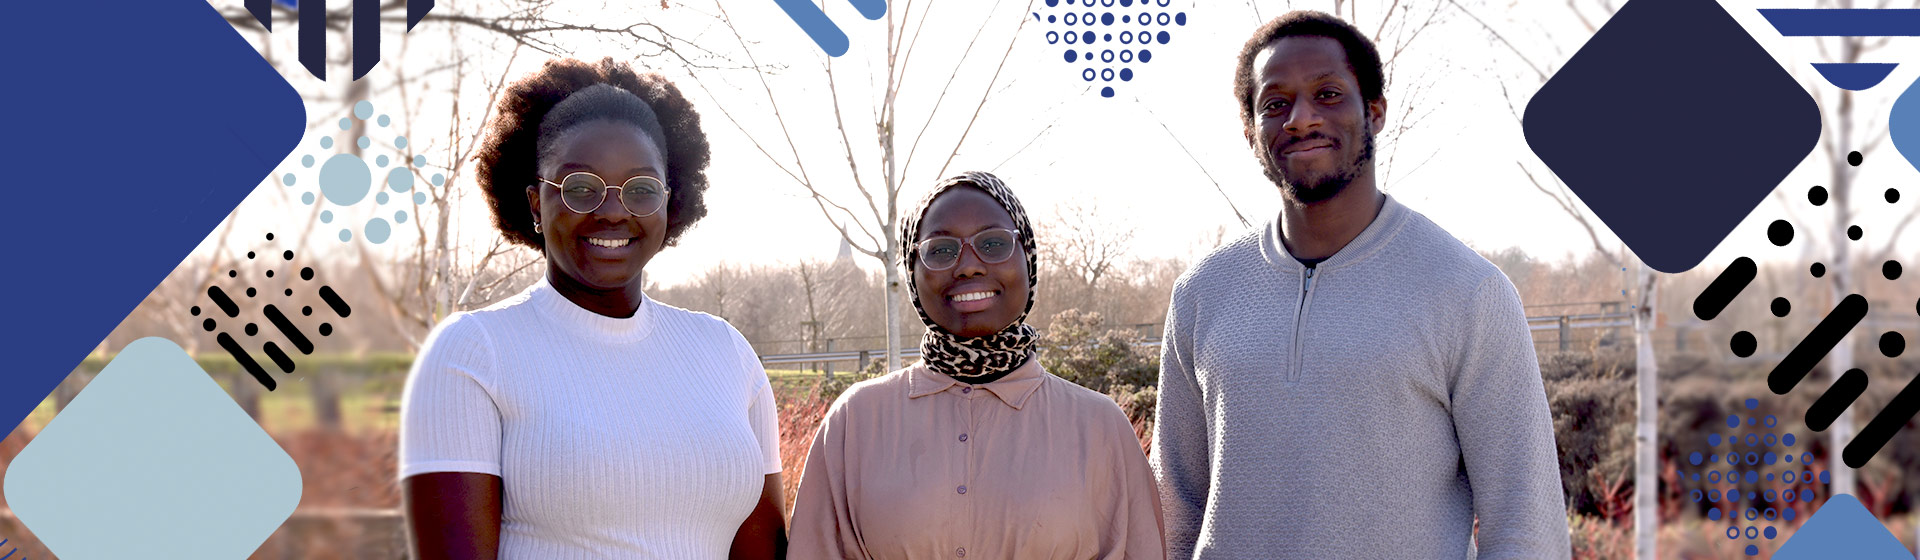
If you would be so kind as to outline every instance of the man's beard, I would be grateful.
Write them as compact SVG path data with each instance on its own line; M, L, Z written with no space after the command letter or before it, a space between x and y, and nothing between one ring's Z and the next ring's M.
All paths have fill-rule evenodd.
M1312 204L1326 201L1336 197L1360 175L1371 162L1374 155L1374 134L1363 127L1361 137L1361 150L1351 160L1337 165L1333 172L1314 181L1304 182L1290 180L1281 173L1271 149L1259 151L1258 156L1266 177L1281 188L1290 199L1303 204Z

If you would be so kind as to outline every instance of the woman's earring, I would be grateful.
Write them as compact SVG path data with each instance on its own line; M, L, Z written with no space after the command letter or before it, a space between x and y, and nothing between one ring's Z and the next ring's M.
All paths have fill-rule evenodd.
M534 225L534 233L542 233L541 225L537 220Z

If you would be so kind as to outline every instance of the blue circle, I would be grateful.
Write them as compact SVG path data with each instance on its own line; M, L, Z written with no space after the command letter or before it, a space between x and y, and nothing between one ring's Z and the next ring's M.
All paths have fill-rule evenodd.
M1082 35L1082 42L1088 44L1094 43L1095 38L1095 34L1090 31L1085 31Z
M1740 425L1740 423L1738 415L1729 415L1726 423L1729 428L1738 428Z
M1693 489L1690 494L1692 501L1696 503L1700 502L1703 498L1702 491L1698 489Z
M1752 465L1759 464L1760 456L1754 452L1749 452L1744 455L1746 465L1747 464Z
M1717 471L1709 471L1706 478L1709 483L1718 483L1720 478L1720 472L1716 470Z
M1801 478L1802 482L1811 483L1815 478L1813 473L1809 470L1804 470L1801 474Z
M376 165L380 167L386 167L389 163L389 157L383 154L376 157Z
M1789 503L1795 502L1798 498L1798 494L1790 489L1785 491L1781 495L1782 501Z
M1694 452L1690 454L1689 459L1690 463L1697 466L1702 464L1703 460L1701 452Z
M395 212L394 218L395 223L405 224L409 216L405 210L400 210Z
M1792 470L1788 470L1781 474L1781 480L1786 483L1791 484L1797 480L1797 473Z
M1764 529L1763 534L1767 539L1775 539L1777 536L1777 530L1773 527L1770 526Z
M303 193L301 199L304 204L310 205L315 202L315 197L313 193L307 192L308 193Z
M1095 58L1091 51L1083 51L1081 56L1090 62Z
M1746 519L1750 521L1758 519L1760 514L1757 508L1749 507L1746 511L1745 515Z
M385 127L389 125L391 121L390 116L382 114L378 117L377 122L378 126Z
M1101 21L1103 25L1112 25L1114 21L1114 15L1110 12L1101 15Z
M1095 23L1096 19L1092 12L1084 12L1081 17L1081 21L1082 25L1089 26L1093 25Z
M1162 31L1157 34L1157 40L1162 44L1167 44L1170 40L1170 34L1166 31Z
M1113 41L1113 37L1111 33L1106 33L1108 34L1104 34L1102 40L1108 42Z
M1739 454L1736 452L1730 452L1726 455L1727 459L1727 463L1730 465L1739 465Z
M291 173L285 173L282 177L282 182L284 186L291 186L295 184L296 180L296 176Z
M1169 24L1171 20L1170 16L1162 11L1162 13L1157 14L1155 22L1159 25L1165 26Z
M1766 477L1767 481L1771 482L1775 480L1775 474L1773 473L1767 473Z
M343 117L338 122L338 126L339 130L345 131L350 129L352 125L350 119Z
M330 149L334 146L334 141L332 137L322 137L319 142L320 146L324 149Z
M1774 465L1778 460L1778 456L1772 452L1767 452L1762 457L1763 463L1766 465Z
M1719 455L1713 454L1708 456L1708 461L1710 464L1718 462Z
M339 238L342 242L346 242L351 241L352 237L351 230L342 228L339 233Z
M413 167L423 167L427 165L427 158L423 155L416 155L413 160Z
M1133 54L1131 50L1122 50L1120 53L1120 59L1122 63L1129 63L1133 61ZM1130 71L1126 71L1124 75L1130 75Z
M1740 475L1738 471L1730 469L1730 470L1726 472L1725 480L1730 484L1737 484L1740 480Z
M1079 36L1077 33L1069 32L1063 35L1063 38L1067 44L1077 44Z
M1777 490L1769 489L1765 491L1766 502L1775 502L1779 499Z
M1133 73L1131 69L1127 68L1123 68L1120 72L1120 76L1123 81L1129 81L1133 78Z
M1800 500L1804 502L1810 502L1813 500L1814 494L1811 489L1802 489L1800 492Z
M1047 6L1052 7L1057 7L1060 0L1045 0Z
M1757 471L1753 470L1748 470L1746 480L1750 483L1755 483L1759 482L1759 476Z
M1794 454L1788 453L1783 455L1783 460L1788 463L1794 462Z
M435 186L439 186L443 184L444 180L444 176L439 173L435 173L431 178L431 183Z
M1784 508L1781 513L1782 518L1787 521L1791 521L1795 519L1796 515L1796 511L1792 508Z
M1120 35L1120 41L1124 44L1131 44L1133 41L1133 34L1123 31Z
M1762 515L1763 518L1769 521L1774 521L1778 516L1778 511L1774 508L1770 507L1765 509Z
M1773 433L1769 433L1764 435L1763 442L1763 446L1770 447L1776 444L1778 441L1777 437Z
M322 166L318 176L321 194L331 203L342 206L354 204L363 199L372 188L372 175L371 170L362 159L349 154L336 154L328 159Z
M374 108L370 101L362 100L355 103L352 111L355 118L363 120L373 117Z
M1721 440L1721 436L1716 433L1709 435L1707 439L1709 447L1719 446Z
M1124 15L1122 16L1121 17L1121 22L1124 23L1130 23L1130 16Z
M1084 68L1082 75L1084 81L1093 81L1096 77L1095 71L1091 68Z
M1115 55L1114 51L1108 49L1102 51L1100 58L1103 63L1109 63L1113 62Z
M389 202L389 198L388 194L384 192L381 192L375 195L375 199L377 204L386 204Z
M391 228L388 222L381 218L376 217L369 220L364 229L366 239L375 244L380 244L387 240L391 234Z
M1745 554L1748 556L1757 556L1759 553L1759 549L1754 545L1748 545L1745 549Z
M323 210L321 213L319 218L322 223L331 223L333 216L330 210Z
M1078 22L1078 14L1070 12L1065 15L1065 23L1068 25L1076 25Z
M1749 417L1747 420L1747 426L1755 426L1759 420L1754 417Z
M1759 537L1759 531L1757 527L1753 526L1749 526L1745 529L1744 533L1747 539L1755 539ZM1749 520L1754 520L1754 517L1749 517Z
M1139 58L1140 62L1145 63L1150 62L1152 56L1150 51L1145 49L1141 49L1139 54Z
M1767 415L1762 420L1761 425L1768 428L1774 428L1777 424L1777 417L1774 415Z
M1119 0L1121 7L1130 7L1134 0Z
M416 191L413 197L414 203L417 205L427 204L427 197L426 193Z
M1747 497L1750 500L1757 500L1760 496L1759 492L1755 491L1749 491Z
M1114 91L1112 87L1108 86L1109 87L1103 87L1101 93L1102 97L1106 98L1110 98L1114 96Z
M1824 471L1820 473L1819 478L1822 484L1831 484L1831 471Z
M1140 21L1141 25L1144 26L1150 25L1152 21L1151 14L1143 12L1141 16L1137 21Z
M1698 473L1693 473L1691 476L1691 480L1694 482L1699 482L1702 476Z
M362 136L357 139L356 144L362 149L368 149L371 145L371 141L369 137L365 136Z
M1804 452L1801 456L1801 460L1804 465L1810 465L1813 461L1810 452Z
M315 158L311 155L304 155L301 161L303 167L311 168L315 163Z
M1175 21L1178 25L1185 26L1187 19L1186 15L1183 11L1175 15Z
M1789 433L1782 436L1781 439L1782 443L1786 446L1790 446L1794 445L1795 439L1795 435Z
M1730 540L1737 539L1739 538L1740 531L1738 527L1729 527L1727 530L1727 535Z
M1047 22L1050 23L1055 23L1056 21L1056 16L1052 15L1048 15L1050 16L1047 16Z
M1067 50L1064 54L1064 58L1066 62L1071 63L1078 61L1078 55L1077 51L1071 50Z
M1747 446L1758 446L1760 439L1757 434L1749 433L1744 437L1744 441Z
M1718 507L1714 507L1709 510L1707 515L1708 519L1718 521L1722 516L1722 512Z
M1114 71L1110 68L1106 68L1101 70L1101 77L1102 81L1111 81L1114 77Z
M1720 490L1716 489L1709 489L1707 496L1707 500L1710 502L1717 502L1722 501L1722 494Z
M408 144L408 140L403 136L401 137L396 137L394 143L395 147L401 149L405 149Z
M1744 401L1745 408L1749 410L1757 409L1758 401L1756 398L1749 398Z

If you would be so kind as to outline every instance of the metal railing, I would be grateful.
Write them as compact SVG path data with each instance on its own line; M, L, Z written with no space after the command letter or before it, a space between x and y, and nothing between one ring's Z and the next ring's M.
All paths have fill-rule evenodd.
M1621 312L1572 315L1559 315L1527 317L1529 330L1533 332L1555 330L1560 332L1560 344L1562 352L1568 350L1571 332L1576 329L1632 327L1632 313ZM844 362L854 362L858 364L857 368L865 368L872 360L885 357L885 349L872 350L852 350L766 355L760 356L763 366ZM903 362L919 358L919 348L912 346L902 348L901 358ZM1159 337L1143 339L1141 345L1150 348L1157 348L1162 341Z

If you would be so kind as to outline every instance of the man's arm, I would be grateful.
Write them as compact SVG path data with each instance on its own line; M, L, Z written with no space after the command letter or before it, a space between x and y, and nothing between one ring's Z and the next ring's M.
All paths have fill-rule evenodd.
M1168 558L1185 559L1193 557L1210 493L1210 443L1206 410L1191 361L1191 317L1183 316L1182 289L1176 286L1167 315L1162 347L1161 365L1151 458L1154 474L1158 481L1167 535Z
M1530 334L1517 293L1505 276L1497 273L1486 278L1469 298L1463 317L1451 387L1451 413L1468 475L1479 530L1477 539L1480 560L1566 558L1571 555L1566 509L1551 417Z

